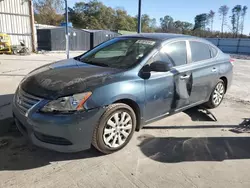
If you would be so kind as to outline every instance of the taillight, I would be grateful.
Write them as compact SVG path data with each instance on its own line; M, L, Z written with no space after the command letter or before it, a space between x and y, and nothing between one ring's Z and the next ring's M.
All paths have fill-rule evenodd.
M231 58L230 57L230 62L233 66L235 61L235 60Z

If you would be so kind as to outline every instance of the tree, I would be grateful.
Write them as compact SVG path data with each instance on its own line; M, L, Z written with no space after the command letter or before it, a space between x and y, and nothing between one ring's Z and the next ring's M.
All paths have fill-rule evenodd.
M233 35L234 38L236 34L236 16L235 11L236 10L232 9L232 13L231 18L232 30L231 28Z
M149 15L147 14L143 14L141 18L142 28L142 32L154 32L156 27L156 21L155 19L151 19Z
M157 22L155 18L152 18L150 22L150 28L151 28L155 31L157 28Z
M197 29L201 30L205 30L207 22L208 17L209 16L205 13L197 15L196 14L195 21L194 30Z
M87 20L87 18L83 11L84 11L85 3L83 2L79 2L78 4L77 2L73 8L69 8L69 21L71 21L74 27L79 28L83 28L82 26L86 24Z
M181 32L183 34L187 34L187 31L189 31L193 28L193 24L188 22L185 22L178 20L174 22L174 25L177 30L178 33L178 31Z
M222 21L221 24L221 32L223 36L224 25L225 27L227 20L226 18L229 10L229 7L225 5L221 6L219 9L219 11L218 11Z
M171 32L173 30L174 26L174 21L172 17L168 15L167 14L164 18L160 18L160 22L161 26L163 32Z
M35 19L37 22L38 23L43 24L54 25L58 25L62 22L64 18L62 14L61 15L63 8L63 1L61 0L35 0L34 3L34 9Z
M211 9L207 16L207 19L210 24L210 31L213 31L213 27L215 12L212 10Z
M185 31L186 31L190 30L194 27L192 23L188 22L182 22L184 32Z
M244 25L245 18L246 12L248 8L249 7L245 6L242 8L241 19L241 37L243 35Z
M110 7L105 6L102 2L96 0L92 0L87 3L83 2L79 2L75 4L73 8L69 10L69 18L71 22L72 22L74 27L92 29L103 29L118 30L122 30L135 31L136 29L136 22L135 18L129 15L128 15L127 11L122 8L118 8L114 9ZM148 21L145 16L144 21L144 22L148 22Z
M178 20L174 22L174 25L177 30L177 32L183 33L183 22L179 20Z
M115 29L115 17L116 11L109 7L107 7L101 2L94 0L87 3L82 2L76 3L72 9L69 9L69 19L73 24L73 26L78 28L97 29Z
M136 21L133 17L129 16L125 10L118 8L120 9L116 9L115 22L115 28L116 30L120 30L135 31L136 29Z
M240 27L239 29L240 23L240 18L242 10L242 9L241 5L236 5L232 10L231 22L232 24L232 29L235 36L236 38L238 35L238 34Z

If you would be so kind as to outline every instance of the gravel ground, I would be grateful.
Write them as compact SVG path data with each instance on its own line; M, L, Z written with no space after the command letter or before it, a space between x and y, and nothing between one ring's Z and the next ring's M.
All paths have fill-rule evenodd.
M250 55L234 54L230 54L231 57L236 59L245 60L250 60Z

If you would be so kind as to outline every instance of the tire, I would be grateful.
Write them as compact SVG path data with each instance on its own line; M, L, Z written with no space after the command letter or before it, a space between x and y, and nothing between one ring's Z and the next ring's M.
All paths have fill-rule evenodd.
M23 47L20 51L20 55L25 55L23 56L28 55L29 55L29 49L27 47Z
M206 107L210 109L212 109L218 107L220 105L224 98L225 91L226 87L225 89L225 84L223 80L219 79L219 80L213 90L211 94L208 102L206 103L205 104ZM220 98L218 94L217 95L217 99L221 98L219 99L221 100L216 101L215 99L216 92L218 93L219 91L220 95ZM220 87L221 85L222 89L223 90L218 90Z
M17 55L17 50L15 49L12 51L13 55Z
M112 104L108 106L106 110L102 116L99 121L99 123L95 128L93 135L92 141L92 145L98 150L104 154L109 154L117 151L121 149L126 146L132 137L134 133L136 126L136 117L135 113L131 107L125 104L121 103L115 103L117 104ZM127 124L124 123L128 120L129 120ZM120 126L121 122L125 124L121 125ZM119 122L118 124L115 122ZM131 126L131 129L127 129L130 128ZM115 121L118 120L120 121Z

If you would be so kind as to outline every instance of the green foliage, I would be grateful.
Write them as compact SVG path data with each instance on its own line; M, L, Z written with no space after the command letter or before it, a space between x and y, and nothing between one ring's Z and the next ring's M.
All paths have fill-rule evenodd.
M248 7L247 6L243 6L241 14L241 22L240 26L241 32L241 36L242 36L244 28L244 25L245 17Z
M205 30L206 28L207 21L208 17L208 14L204 13L202 14L196 15L195 19L195 23L194 30Z
M61 13L63 9L63 1L61 0L34 0L34 9L35 21L38 23L42 24L55 25L59 25L62 21L64 19L62 14Z
M245 17L247 10L246 6L237 5L232 9L231 22L232 28L227 23L227 17L229 9L225 4L219 8L218 12L221 18L221 32L213 31L213 26L215 14L214 10L210 10L209 13L204 13L196 15L194 19L194 24L180 20L175 20L169 14L160 19L160 26L157 26L157 22L155 18L151 18L148 14L143 14L141 18L142 32L158 32L179 33L204 37L235 37L243 33ZM69 22L70 20L75 28L90 29L103 29L114 30L137 31L137 16L132 16L127 13L127 11L122 8L118 8L114 9L105 5L101 1L95 0L88 1L81 1L76 3L73 7L68 9L69 13ZM64 19L64 13L63 8L64 4L64 0L34 0L35 20L39 23L53 25L59 25ZM223 33L226 25L232 32L230 33ZM246 37L243 34L242 37Z
M163 18L160 18L160 22L162 31L165 32L169 32L173 30L174 28L174 20L171 16L167 15Z
M92 0L87 3L82 2L76 3L74 7L69 10L69 18L75 27L79 28L98 29L122 30L132 31L136 31L137 25L137 17L133 17L128 15L127 11L121 8L113 9L104 5L103 3L96 0ZM154 32L156 27L156 20L149 17L149 15L145 14L142 17L142 32Z
M134 31L136 30L136 21L133 17L129 16L125 10L118 8L120 9L116 9L115 20L115 24L113 29L117 30L121 30Z
M233 7L232 11L231 20L232 28L232 32L233 32L235 37L237 37L238 36L240 31L241 31L241 35L242 35L244 27L244 21L247 9L247 6L236 5L237 6Z
M210 27L210 31L213 31L213 25L215 13L213 10L210 10L210 11L207 16L207 23Z
M227 23L227 16L229 9L230 8L226 5L224 5L220 7L218 11L218 12L220 16L222 21L221 26L221 31L223 35L224 27Z

